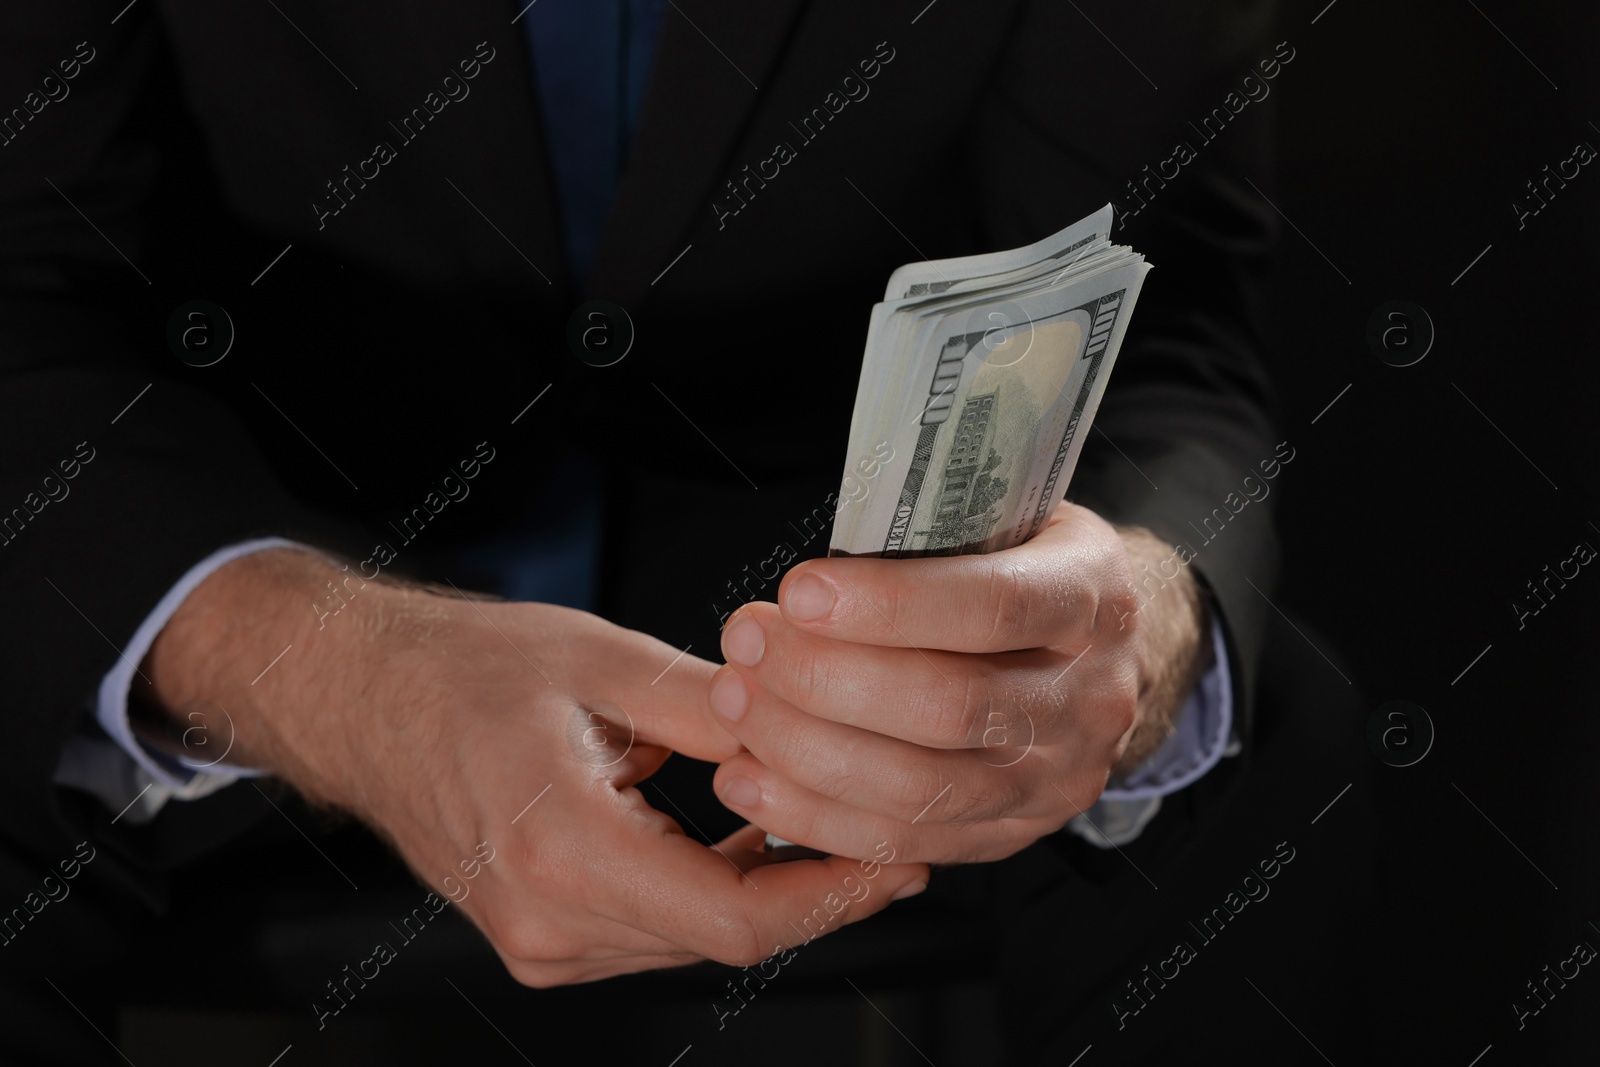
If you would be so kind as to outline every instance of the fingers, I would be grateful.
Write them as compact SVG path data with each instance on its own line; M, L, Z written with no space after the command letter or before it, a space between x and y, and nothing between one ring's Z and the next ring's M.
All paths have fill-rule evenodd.
M1017 547L983 555L911 559L836 558L806 561L791 569L779 586L778 602L787 621L808 632L866 644L983 653L1089 642L1097 621L1114 625L1138 608L1125 555L1113 529L1087 509L1063 504L1052 521L1035 539Z
M932 650L893 648L836 640L789 626L772 604L752 603L741 610L723 632L722 647L730 666L717 673L708 692L710 706L725 725L739 721L761 688L816 716L932 748L978 748L989 744L999 736L1031 736L1050 727L1049 709L1063 704L1059 691L1075 680L1063 677L1061 656L1038 650L983 657Z
M636 737L640 743L654 743L699 760L720 761L736 753L740 748L707 710L706 692L716 666L697 656L638 632L616 628L616 638L627 645L627 654L618 656L612 669L591 682L591 688L606 695L583 703L586 709L623 724L624 738ZM607 740L616 746L617 736Z
M809 791L863 810L909 821L923 814L928 822L996 819L1022 813L1028 801L1029 768L1016 769L1032 739L1019 730L1014 738L1005 730L987 739L995 743L982 750L942 750L814 717L727 669L713 686L712 708L727 711L733 703L728 691L737 687L749 703L746 712L735 719L725 719L728 730L748 749L762 771L786 778ZM758 794L759 783L731 771L718 774L719 794L726 805L754 819L735 802ZM948 788L955 801L929 807L930 799Z
M574 923L600 923L605 927L607 949L554 959L547 950L519 949L527 955L513 955L496 945L510 974L522 984L538 988L594 981L617 975L688 964L709 958L736 965L750 966L880 911L895 899L904 899L927 886L928 869L923 865L888 866L893 851L884 846L864 861L844 861L832 856L832 871L827 864L809 861L770 865L774 870L803 864L825 870L823 877L832 888L820 892L810 906L781 920L746 915L744 903L735 899L724 904L737 919L722 925L737 928L748 918L774 928L770 948L756 956L744 955L738 944L720 945L721 933L708 933L701 944L711 952L696 952L640 927L611 922L591 912ZM760 871L770 863L762 847L766 832L750 824L708 850L675 834L676 839L708 857L722 856L730 871ZM791 900L779 905L775 894L754 903L782 915ZM545 945L549 938L540 934L540 945ZM769 875L762 871L763 888Z
M620 908L613 918L706 958L748 967L788 948L880 912L898 894L927 884L929 873L926 865L893 863L898 858L887 842L871 842L860 834L840 839L848 852L866 856L862 861L835 854L825 859L772 863L760 849L759 830L749 827L710 849L679 834L664 834L616 859L607 905Z
M987 821L980 827L973 821L953 821L951 815L981 809L984 798L958 794L949 786L929 794L921 812L913 810L903 818L864 810L811 791L763 766L755 756L746 752L722 765L715 776L717 795L732 810L785 840L837 855L858 854L863 840L878 843L902 860L929 862L979 862L1000 859L1019 850L1054 828L1040 821L1010 818ZM753 784L755 790L737 794L731 785L738 779Z

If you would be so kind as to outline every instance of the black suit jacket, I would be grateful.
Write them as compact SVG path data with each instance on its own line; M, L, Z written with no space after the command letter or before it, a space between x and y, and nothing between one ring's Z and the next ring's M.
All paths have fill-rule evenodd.
M1209 141L1195 128L1273 54L1266 3L1068 6L1042 0L921 0L869 5L836 0L682 0L667 12L641 122L591 276L581 288L566 275L556 203L516 3L478 0L219 5L201 0L75 1L14 8L0 24L0 172L0 515L13 518L0 551L0 596L9 624L1 650L0 885L24 887L87 835L107 846L101 876L160 903L159 871L205 848L263 809L251 790L170 806L151 826L112 825L101 803L50 783L64 740L90 718L98 683L141 620L184 570L221 545L269 532L334 546L361 558L484 442L496 457L394 565L425 571L426 553L513 522L567 453L583 451L607 474L607 613L698 652L714 653L717 621L780 540L816 555L841 461L868 310L897 264L1026 244L1112 200L1137 211L1116 234L1156 264L1068 497L1200 548L1195 565L1216 594L1246 720L1267 603L1276 549L1265 506L1253 506L1202 548L1197 526L1273 454L1258 293L1275 216L1249 183L1271 191L1264 107L1250 103ZM568 343L569 315L587 297L627 308L637 337L624 361L601 369L577 360ZM189 367L168 344L173 312L195 298L223 306L237 333L226 359ZM84 447L94 455L65 483L62 464ZM1171 158L1180 139L1196 151L1172 180Z

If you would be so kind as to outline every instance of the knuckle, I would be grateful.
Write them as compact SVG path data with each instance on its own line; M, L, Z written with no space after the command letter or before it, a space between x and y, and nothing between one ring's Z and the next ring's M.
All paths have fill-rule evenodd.
M1136 625L1142 604L1132 571L1126 559L1115 557L1107 561L1101 580L1096 585L1093 629L1099 633L1112 628L1120 632L1131 624Z
M909 812L908 819L940 821L946 817L941 806L938 802L950 786L936 759L919 756L913 756L892 769L889 778L889 793L896 810Z
M1051 733L1067 707L1065 682L1059 675L1047 682L1042 677L1030 674L1022 677L1012 676L1007 678L1003 698L993 702L982 725L981 746L986 749L1002 749L1019 747L1030 743L1040 735Z
M984 798L969 791L957 791L952 789L943 806L942 817L944 821L963 824L981 821L983 814L982 810Z
M962 683L958 692L951 692L955 688L947 683L935 685L927 694L925 715L928 729L934 744L944 747L957 748L970 747L987 722L992 702L989 676L977 667L967 667L962 673Z
M1113 742L1125 736L1136 724L1139 718L1141 685L1140 670L1137 657L1130 652L1103 664L1109 684L1086 705L1086 723L1094 736L1102 736Z
M857 775L843 763L827 768L819 772L808 784L813 791L830 800L840 800L850 791Z
M828 691L831 676L827 657L820 654L812 642L803 640L795 643L785 650L784 662L791 695L797 703L804 704L809 697Z
M581 958L590 947L587 941L558 924L527 909L517 908L497 908L487 913L478 924L490 942L504 958L529 965L562 964Z
M825 743L818 743L818 736L802 726L786 727L772 741L772 761L766 763L769 769L830 800L841 799L857 781L857 769L865 763L860 744L852 738L839 745L824 736Z
M988 568L984 603L989 611L989 628L983 643L984 651L998 651L1012 649L1021 637L1031 632L1038 602L1033 590L1034 580L1023 565L1014 561L994 561Z
M1138 718L1138 701L1132 690L1124 690L1109 702L1107 714L1108 730L1114 738L1120 738L1133 728Z
M814 761L815 746L802 713L801 722L784 724L782 728L768 731L762 741L761 756L756 759L768 768L786 776L805 769ZM757 770L753 766L745 770Z
M946 813L947 821L961 823L989 823L1003 820L1020 807L1024 798L1014 776L994 775L971 775L963 788L952 790Z

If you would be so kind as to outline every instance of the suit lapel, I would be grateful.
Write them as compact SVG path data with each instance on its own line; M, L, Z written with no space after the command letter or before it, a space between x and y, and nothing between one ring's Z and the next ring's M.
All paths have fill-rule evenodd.
M761 97L760 87L773 75L789 33L806 0L675 0L665 13L655 59L638 126L614 205L602 234L586 291L634 308L648 295L652 281L684 250L687 236L727 171L729 159Z
M455 160L440 169L457 187L440 183L451 210L443 215L454 242L471 242L475 262L505 262L512 276L524 279L530 287L557 295L566 292L571 283L564 255L557 189L546 146L546 132L538 103L524 23L511 20L527 6L528 0L453 0L449 3L420 5L408 20L426 28L427 37L413 36L417 46L435 52L439 41L487 42L495 51L492 67L479 77L466 108L488 107L494 115L481 129L493 131L477 144L476 166L464 168Z

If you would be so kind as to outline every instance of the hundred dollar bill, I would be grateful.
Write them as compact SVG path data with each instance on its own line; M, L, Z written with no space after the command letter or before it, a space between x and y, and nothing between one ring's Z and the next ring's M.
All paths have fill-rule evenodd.
M997 289L983 288L933 302L891 301L875 308L852 424L846 478L869 455L881 461L884 441L892 448L883 476L864 498L854 493L836 515L829 554L893 558L994 551L1024 542L1041 529L1064 492L1103 393L1149 264L1125 248L1105 245L1078 269L1060 271L1053 263ZM1077 226L1058 234L1068 248Z

